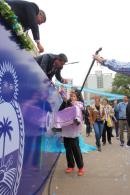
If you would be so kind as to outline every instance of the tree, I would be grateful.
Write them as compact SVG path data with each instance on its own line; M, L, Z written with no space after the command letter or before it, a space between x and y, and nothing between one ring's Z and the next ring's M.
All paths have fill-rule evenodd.
M9 140L11 140L11 135L10 131L13 131L13 129L11 125L10 127L11 121L8 120L8 117L6 120L3 116L3 122L0 121L0 138L1 138L3 134L3 152L2 161L1 165L3 166L4 165L4 161L5 147L5 140L7 134L9 136Z
M116 73L115 77L112 84L112 92L115 93L125 95L130 95L130 77L122 74Z

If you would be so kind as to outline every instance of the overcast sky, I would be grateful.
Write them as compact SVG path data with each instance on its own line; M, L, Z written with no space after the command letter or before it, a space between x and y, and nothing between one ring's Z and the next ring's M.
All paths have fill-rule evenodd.
M41 41L45 48L45 52L60 53L66 53L70 62L73 61L80 61L79 64L70 65L66 66L62 72L63 78L73 78L76 85L81 85L84 79L92 60L92 54L100 47L104 48L100 54L106 58L112 59L113 58L124 61L130 61L130 21L130 9L129 0L30 0L37 3L42 10L46 11L47 19L46 23L41 25L40 28ZM101 68L95 64L95 66L92 72L96 69L97 70L101 70ZM103 72L110 72L107 68L103 68Z

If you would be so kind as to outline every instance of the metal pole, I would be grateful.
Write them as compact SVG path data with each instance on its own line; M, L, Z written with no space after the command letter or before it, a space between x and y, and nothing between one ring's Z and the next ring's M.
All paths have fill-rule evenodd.
M65 64L66 65L71 64L75 64L80 62L78 61L74 62L70 62Z
M93 66L95 62L95 60L94 58L91 64L87 74L81 88L80 92L82 92L83 89L87 79ZM95 53L96 56L102 49L103 48L99 48Z

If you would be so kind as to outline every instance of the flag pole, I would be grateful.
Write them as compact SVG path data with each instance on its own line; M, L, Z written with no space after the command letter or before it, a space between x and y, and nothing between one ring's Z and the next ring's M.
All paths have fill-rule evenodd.
M90 73L93 66L95 62L95 60L94 58L91 64L87 74L85 78L81 88L80 91L81 93L83 89L87 79ZM103 48L99 48L95 53L95 55L99 55L98 54L102 49Z

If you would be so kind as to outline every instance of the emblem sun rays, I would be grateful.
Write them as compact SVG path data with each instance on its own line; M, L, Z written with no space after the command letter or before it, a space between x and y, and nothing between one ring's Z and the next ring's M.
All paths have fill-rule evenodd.
M13 99L17 100L18 92L18 80L15 69L14 69L12 64L9 62L2 62L4 63L0 64L0 96L3 96L1 95L2 93L2 79L4 76L4 75L8 73L12 78L14 84L13 87L14 88ZM2 97L0 97L0 100L2 100ZM10 88L12 87L10 84ZM6 86L6 83L5 84Z

